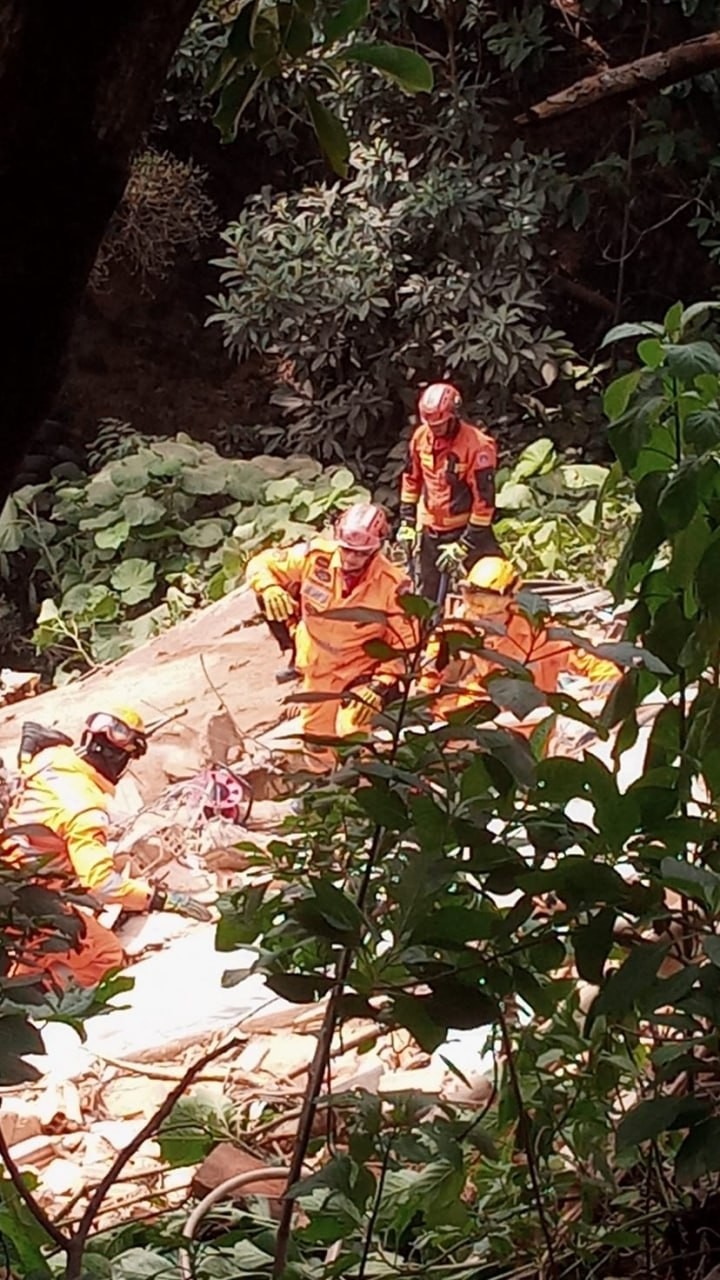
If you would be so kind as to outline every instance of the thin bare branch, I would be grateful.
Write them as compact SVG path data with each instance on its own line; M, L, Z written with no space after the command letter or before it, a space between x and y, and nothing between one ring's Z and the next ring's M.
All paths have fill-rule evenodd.
M72 1239L64 1233L54 1224L26 1185L19 1169L12 1157L4 1135L0 1128L0 1157L16 1190L28 1209L36 1220L43 1228L51 1239L63 1250L68 1250Z
M169 1115L187 1088L210 1062L246 1042L241 1038L234 1038L227 1043L207 1053L190 1066L176 1086L170 1091L160 1106L129 1144L120 1152L94 1191L80 1220L77 1229L69 1243L63 1239L68 1252L68 1280L79 1274L85 1242L102 1203L121 1171L146 1140L150 1138Z

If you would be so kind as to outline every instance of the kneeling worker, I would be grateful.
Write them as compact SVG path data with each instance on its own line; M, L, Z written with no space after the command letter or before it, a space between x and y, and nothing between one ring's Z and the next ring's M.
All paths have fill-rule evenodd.
M86 721L79 748L74 749L63 735L56 735L64 741L27 753L21 745L21 783L7 814L0 849L0 856L17 865L45 859L44 873L37 876L37 884L62 892L64 880L72 879L88 890L98 907L118 903L126 912L170 911L202 921L212 918L206 907L185 894L162 890L143 880L127 879L118 873L107 845L108 807L118 782L131 760L144 756L148 742L140 714L127 708L93 713ZM95 987L109 970L121 967L126 959L118 938L97 920L91 910L68 904L67 910L81 919L76 945L60 953L36 948L22 965L22 972L44 974L60 989L71 980L84 987ZM59 878L52 879L56 867Z
M550 637L545 620L534 621L519 610L515 598L519 575L511 562L502 557L488 556L478 560L461 583L462 605L459 616L448 618L429 646L427 665L419 683L421 692L436 694L432 706L435 713L443 718L451 712L486 702L493 696L485 682L492 673L513 676L501 661L494 662L491 653L520 664L530 673L537 688L546 694L557 692L559 677L565 673L582 675L592 683L598 694L607 693L621 674L615 663L580 650L570 639ZM481 634L484 653L459 653L440 666L442 629L449 632L466 630L473 635Z
M369 641L381 641L411 658L417 643L416 623L403 612L397 596L412 589L405 571L392 564L381 550L390 529L383 509L372 503L357 503L342 513L336 522L333 538L321 537L289 547L273 547L253 557L248 564L247 581L256 594L267 620L290 623L294 629L297 666L303 676L303 692L331 695L326 699L304 705L301 712L303 732L322 737L341 737L367 725L393 695L407 666L402 655L388 659L373 657L365 651ZM361 609L377 611L377 618L357 619L331 616L338 609ZM332 753L314 753L313 766L320 768L332 766Z

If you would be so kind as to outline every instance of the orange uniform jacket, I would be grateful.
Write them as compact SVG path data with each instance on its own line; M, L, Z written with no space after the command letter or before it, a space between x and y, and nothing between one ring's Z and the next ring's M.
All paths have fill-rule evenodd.
M615 664L579 650L569 639L552 639L543 625L539 627L510 606L505 624L505 634L494 634L488 631L483 636L483 646L519 663L531 672L536 686L545 693L555 693L560 675L565 672L582 675L598 684L613 683L620 673ZM440 642L436 638L428 648L428 666L420 681L421 692L439 694L434 709L441 716L491 697L483 681L494 671L511 676L513 672L477 653L458 654L440 671L437 665ZM476 629L459 619L446 622L447 631L461 631L466 627L474 636L482 632L482 624Z
M247 568L247 582L258 595L274 583L282 587L297 600L296 666L304 674L307 688L342 691L366 680L393 685L406 668L403 659L379 660L367 654L364 647L370 640L380 640L410 654L417 642L415 625L398 605L397 594L412 590L405 572L394 565L380 552L373 558L366 572L347 595L341 568L340 552L333 540L319 538L310 543L297 544L288 548L272 548L252 558ZM359 607L381 611L384 616L375 621L332 620L323 616L327 610Z
M22 860L23 854L36 856L48 853L63 875L73 876L102 903L118 903L127 911L146 911L153 889L146 882L123 878L115 869L112 857L107 847L107 804L115 789L113 784L68 746L52 746L41 751L23 768L23 784L6 817L4 846L12 860Z
M494 440L481 428L462 421L453 435L437 436L423 423L415 431L410 442L408 459L401 483L401 513L406 520L415 514L408 509L419 507L419 527L441 532L485 529L492 523L495 505L494 486L497 452Z

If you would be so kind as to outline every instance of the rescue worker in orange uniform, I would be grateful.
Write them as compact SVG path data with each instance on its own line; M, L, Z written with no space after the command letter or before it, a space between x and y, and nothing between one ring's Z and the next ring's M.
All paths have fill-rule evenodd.
M108 805L129 762L145 754L147 742L142 718L133 710L122 708L94 713L86 721L79 749L74 749L65 735L56 735L55 745L43 746L41 728L38 751L27 750L25 740L20 749L20 782L5 819L0 856L17 865L27 864L29 875L42 858L44 874L37 874L37 883L61 892L69 879L89 891L88 908L67 905L66 910L81 919L75 946L60 953L35 947L22 966L22 972L46 975L55 987L62 989L70 979L83 987L95 987L109 970L123 966L124 954L118 938L95 918L90 907L118 903L126 912L170 911L204 921L212 918L207 908L186 895L157 888L145 880L126 879L116 871L107 843Z
M501 554L492 526L495 506L495 477L497 454L495 442L483 427L475 426L460 418L461 395L451 383L441 382L427 386L418 399L419 424L411 438L408 458L401 482L399 541L411 555L419 549L419 590L424 596L442 603L438 598L441 576L461 564L469 569L481 556Z
M336 522L333 538L321 537L286 548L273 547L253 557L247 567L247 581L256 594L266 619L291 623L294 629L296 665L303 677L303 692L331 694L329 699L305 704L301 710L303 733L337 739L367 726L394 694L417 645L416 623L403 612L397 596L412 589L405 572L390 562L381 549L389 533L388 519L380 506L359 502L342 513ZM403 652L396 657L381 660L365 652L368 641L381 641ZM328 616L333 610L360 608L377 611L377 619L357 620ZM334 760L333 752L312 752L311 767L328 768Z
M569 639L550 637L544 621L535 622L520 612L513 601L519 578L514 566L505 558L490 556L477 561L461 584L463 606L459 618L449 618L443 626L446 631L461 631L466 627L471 635L481 634L483 648L520 664L531 673L536 687L544 693L557 692L559 677L564 673L580 675L591 681L598 694L608 692L621 673L614 663L581 650ZM441 628L428 647L428 663L419 682L420 692L437 694L432 703L432 711L442 719L455 710L477 706L493 697L484 681L494 672L512 677L512 670L483 654L467 652L442 660L442 632ZM515 726L522 732L532 732L534 722L525 726L521 723Z

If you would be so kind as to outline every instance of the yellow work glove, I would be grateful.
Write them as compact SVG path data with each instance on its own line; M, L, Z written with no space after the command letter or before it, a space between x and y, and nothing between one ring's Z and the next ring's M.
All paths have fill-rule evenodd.
M408 522L403 521L400 525L397 531L396 538L397 542L401 545L408 555L412 555L416 551L420 536L419 530L413 525Z
M442 572L449 572L463 563L468 551L468 547L459 541L455 541L442 545L439 549L436 558L436 564L438 569Z
M377 689L370 685L361 685L353 688L345 702L355 726L359 729L370 723L373 717L381 711L383 706L383 700L382 695Z
M278 585L272 585L264 590L261 595L262 606L266 616L270 621L284 622L291 618L296 611L294 601L287 591Z

